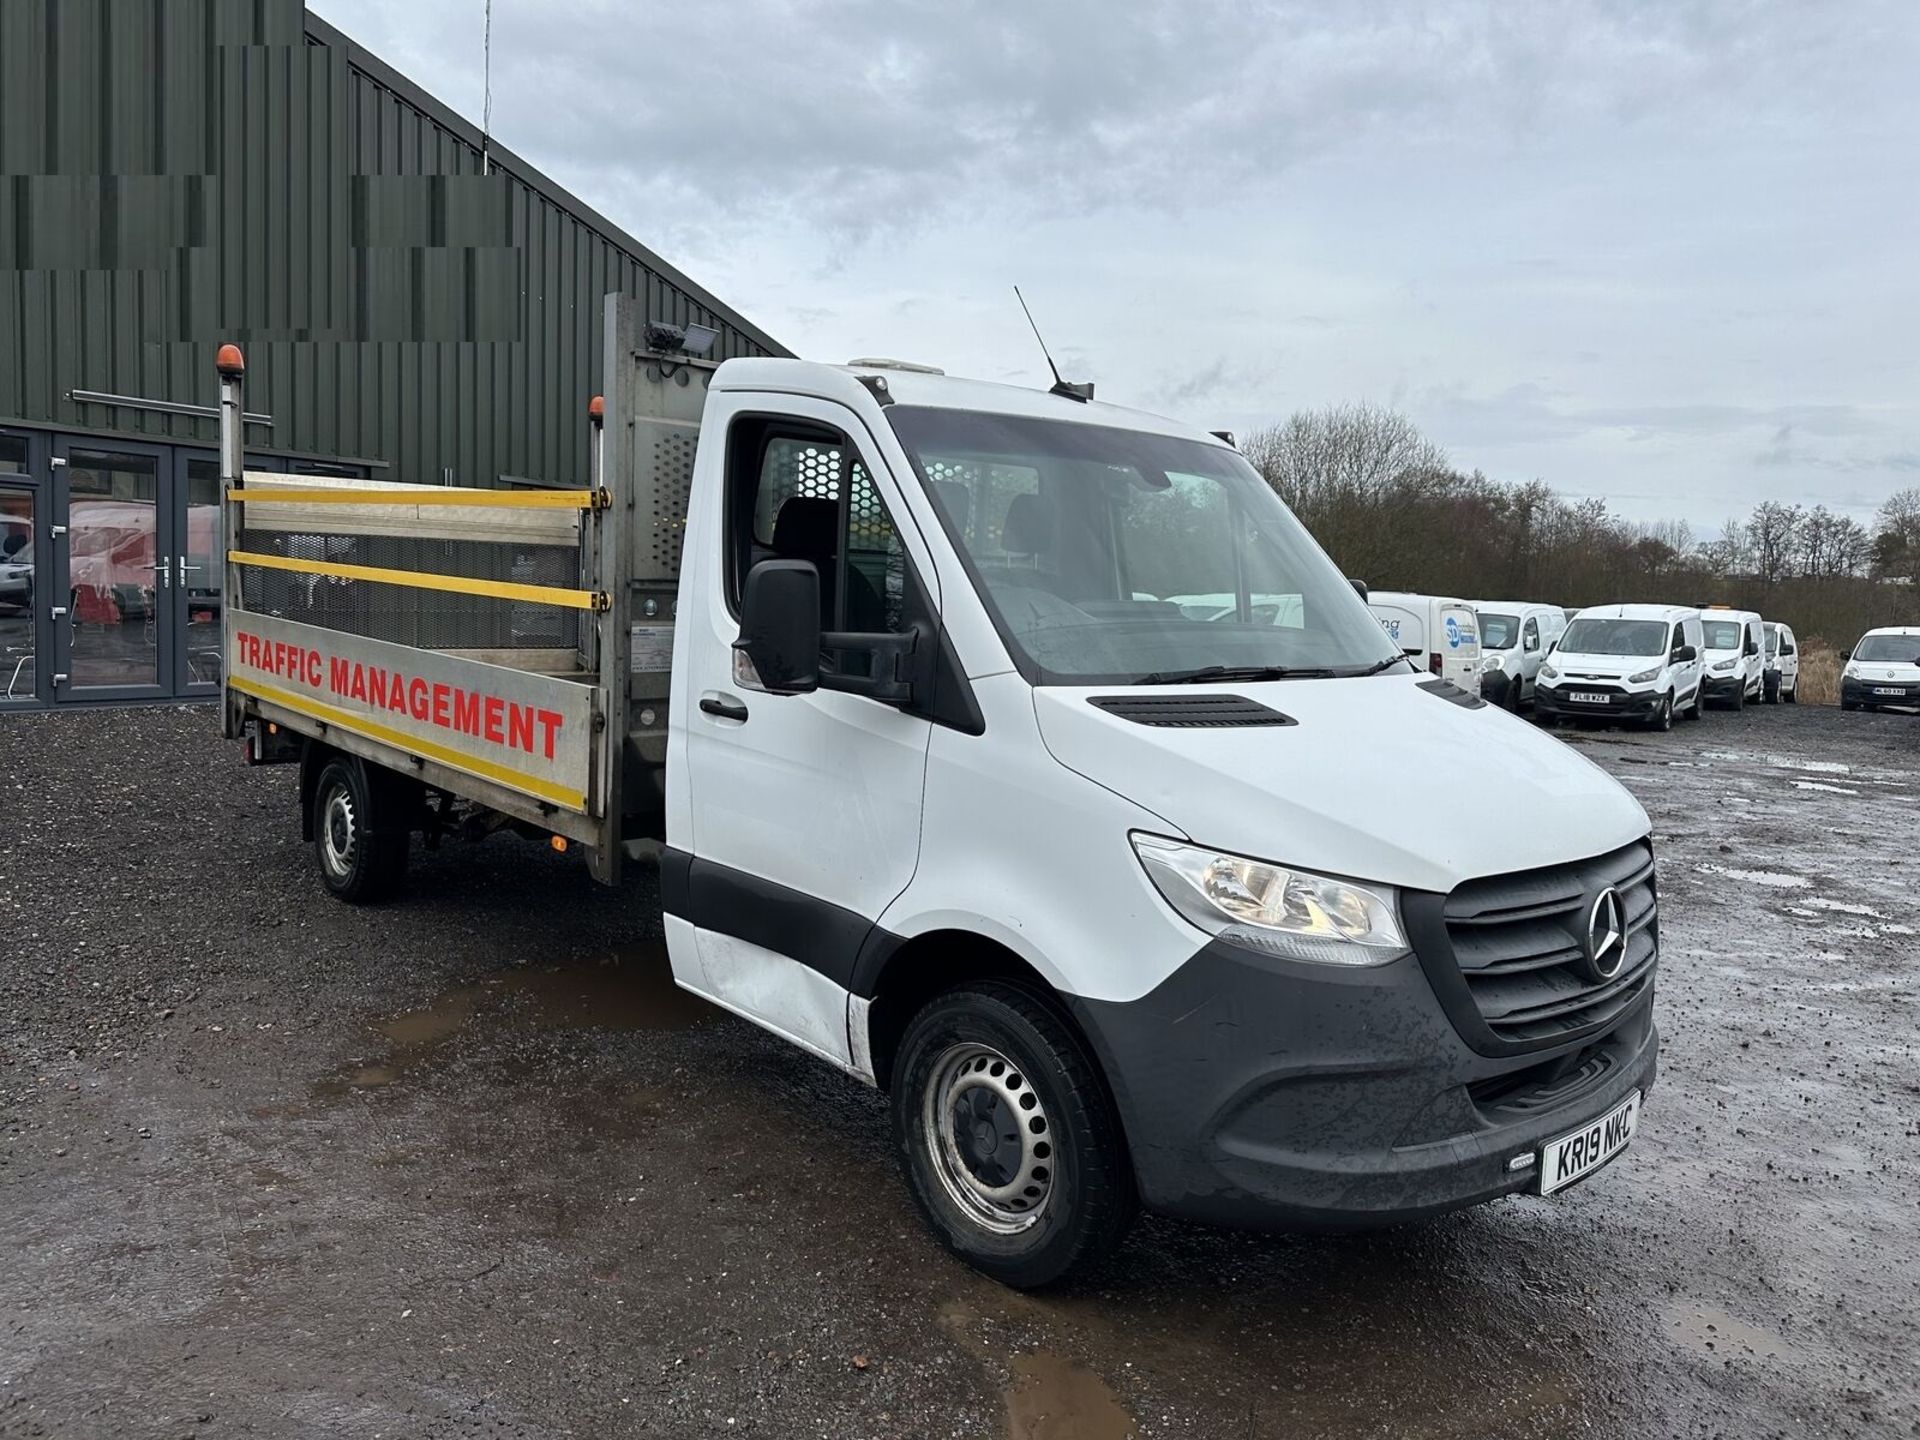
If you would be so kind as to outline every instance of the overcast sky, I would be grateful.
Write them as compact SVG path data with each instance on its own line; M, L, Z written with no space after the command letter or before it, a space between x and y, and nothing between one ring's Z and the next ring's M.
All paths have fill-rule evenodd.
M1920 482L1920 4L1878 3L1269 4L1261 0L693 0L493 0L493 134L804 356L832 360L884 353L982 377L1040 384L1045 371L1010 291L1020 282L1068 378L1094 378L1102 398L1241 432L1305 408L1368 398L1400 407L1464 467L1606 500L1630 518L1680 516L1707 530L1763 498L1827 504L1866 520L1885 495ZM482 0L312 0L313 9L472 119L482 112Z

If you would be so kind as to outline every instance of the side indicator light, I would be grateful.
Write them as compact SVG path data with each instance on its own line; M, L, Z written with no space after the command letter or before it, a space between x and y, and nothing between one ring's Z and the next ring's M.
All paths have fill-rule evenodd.
M565 837L553 834L550 838L550 847L557 853L565 853L568 848L568 842Z

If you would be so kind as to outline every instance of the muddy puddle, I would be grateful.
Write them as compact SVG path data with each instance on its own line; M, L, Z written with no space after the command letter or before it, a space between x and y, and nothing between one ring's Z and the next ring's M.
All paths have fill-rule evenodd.
M1086 1366L1044 1346L1004 1351L994 1338L994 1328L979 1311L962 1301L951 1301L939 1308L940 1327L976 1360L987 1366L1005 1364L1011 1379L1003 1390L1007 1440L1129 1440L1140 1432L1134 1418L1106 1381ZM1039 1309L1036 1303L1015 1298L1015 1303Z
M313 1091L318 1099L392 1086L413 1069L429 1061L472 1024L501 1025L534 1032L684 1030L717 1015L714 1007L674 985L664 945L655 943L619 948L608 960L595 964L505 970L475 983L451 987L420 1008L374 1024L390 1045L387 1055L372 1061L357 1061L321 1081Z

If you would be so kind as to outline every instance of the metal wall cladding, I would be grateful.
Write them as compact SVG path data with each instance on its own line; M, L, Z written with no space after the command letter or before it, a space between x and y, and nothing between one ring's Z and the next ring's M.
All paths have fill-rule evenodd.
M600 385L602 297L614 289L641 299L648 318L719 329L714 358L788 353L769 337L496 144L484 175L479 131L290 0L7 0L0 4L0 419L213 443L213 422L68 400L72 388L208 405L216 399L211 353L224 340L245 346L249 408L275 417L248 437L258 449L378 460L384 479L490 485L507 475L553 486L585 483L587 399Z

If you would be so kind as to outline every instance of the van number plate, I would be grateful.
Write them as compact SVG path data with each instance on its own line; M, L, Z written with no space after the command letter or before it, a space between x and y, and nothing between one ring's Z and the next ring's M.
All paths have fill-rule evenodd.
M1873 693L1877 696L1904 696L1906 692L1904 687L1879 686L1874 688Z
M1574 703L1605 705L1610 703L1610 697L1608 693L1602 692L1590 692L1572 691L1569 697Z
M1577 1131L1548 1142L1539 1154L1540 1194L1548 1195L1588 1175L1615 1157L1634 1138L1643 1092L1635 1091L1621 1105Z

